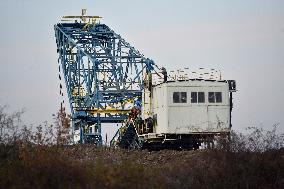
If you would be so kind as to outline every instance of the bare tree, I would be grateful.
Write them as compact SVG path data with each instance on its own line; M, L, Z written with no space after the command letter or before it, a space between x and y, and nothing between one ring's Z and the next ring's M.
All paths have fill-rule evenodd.
M7 107L8 106L0 106L0 143L10 143L15 141L19 139L21 135L21 129L23 125L21 118L21 117L24 112L23 110L17 111L13 113L10 114L6 113Z
M274 124L271 130L264 130L263 128L259 127L249 127L247 128L248 134L239 133L234 131L231 132L229 140L218 140L217 143L217 148L225 150L229 150L233 152L243 152L247 151L254 152L263 152L269 150L284 148L284 133L279 133L277 129L279 125L280 124Z
M70 124L70 120L71 116L66 113L65 108L60 108L60 109L54 117L54 122L56 130L56 143L59 145L66 145L71 143L71 139Z

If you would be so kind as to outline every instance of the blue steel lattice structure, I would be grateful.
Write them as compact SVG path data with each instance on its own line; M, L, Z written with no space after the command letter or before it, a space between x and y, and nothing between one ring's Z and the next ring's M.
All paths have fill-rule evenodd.
M74 21L74 23L59 23L54 26L57 46L57 51L59 55L58 61L63 73L72 116L72 124L73 132L80 129L80 143L91 143L102 144L101 127L101 123L115 123L122 122L127 118L127 114L130 110L125 105L130 102L141 99L143 89L145 85L143 81L150 72L154 70L154 62L143 55L117 34L106 25L98 23L87 23Z

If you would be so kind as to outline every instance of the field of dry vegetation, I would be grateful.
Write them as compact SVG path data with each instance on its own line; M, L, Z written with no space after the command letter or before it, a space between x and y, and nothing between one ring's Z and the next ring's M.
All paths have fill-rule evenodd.
M68 145L69 141L67 116L63 111L54 116L54 125L46 123L33 129L23 126L21 120L22 111L11 114L5 113L5 107L0 107L0 188L126 188L188 188L209 189L214 188L218 189L227 188L249 188L265 189L284 188L284 135L276 132L276 125L272 131L266 131L256 128L250 128L250 133L246 136L239 133L233 133L230 141L219 141L216 148L191 151L174 151L168 150L156 151L115 149L107 147L98 147L91 145Z

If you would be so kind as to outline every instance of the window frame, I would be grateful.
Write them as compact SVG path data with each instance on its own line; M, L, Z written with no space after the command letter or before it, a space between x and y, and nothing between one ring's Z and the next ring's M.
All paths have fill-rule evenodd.
M191 92L191 103L194 103L192 104L198 103L198 96L197 92Z
M218 91L216 92L208 92L208 96L207 100L208 98L208 103L222 103L223 101L222 94L223 93Z
M198 101L198 103L205 103L205 92L199 92L197 93L197 101ZM201 95L202 96L202 98L200 98L200 94L203 94ZM203 95L203 96L202 95Z
M191 102L192 104L201 103L205 103L205 92L199 92L201 91L197 92L193 91L191 93Z
M187 92L180 92L180 103L187 103Z
M173 91L173 102L174 104L179 103L184 103L182 104L187 103L187 92L179 92L175 91L174 93Z
M222 103L222 92L215 92L215 102L218 103ZM217 96L217 94L218 94L218 95Z
M178 92L173 92L173 103L179 103L180 95L180 93Z

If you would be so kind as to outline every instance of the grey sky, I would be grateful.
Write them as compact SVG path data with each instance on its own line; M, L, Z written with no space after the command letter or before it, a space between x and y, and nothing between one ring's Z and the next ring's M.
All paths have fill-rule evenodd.
M70 0L66 1L12 0L0 0L0 19L1 23L0 38L0 104L8 104L11 110L26 108L25 122L36 124L46 120L51 120L51 114L57 111L60 102L56 47L53 27L63 15L79 15L82 8L88 8L88 15L96 15L103 16L102 22L108 25L121 35L137 49L148 57L153 59L156 63L169 69L188 67L193 68L203 67L221 69L224 79L236 79L238 91L234 96L233 127L239 131L248 126L264 126L266 129L279 122L283 132L284 130L284 1L280 0L199 0L178 0L135 1L131 0L87 1Z

